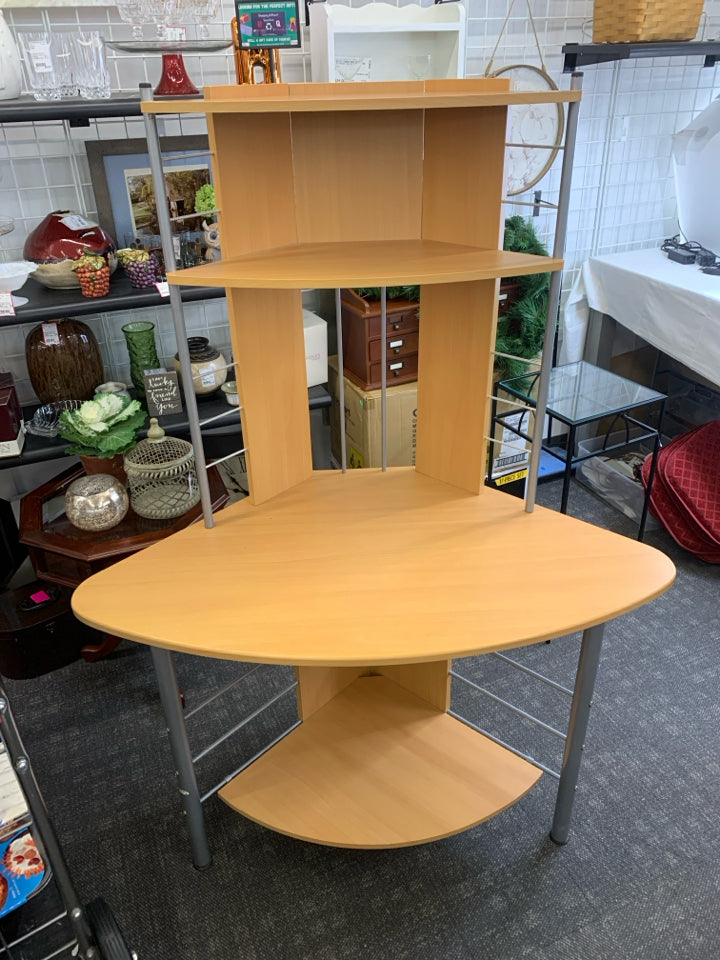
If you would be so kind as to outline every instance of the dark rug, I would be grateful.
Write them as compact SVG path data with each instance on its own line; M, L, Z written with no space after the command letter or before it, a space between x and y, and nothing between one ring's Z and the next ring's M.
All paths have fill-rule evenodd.
M372 853L326 848L284 838L239 817L215 797L204 804L214 865L201 873L192 867L149 651L126 642L109 658L93 664L80 662L36 680L6 682L28 752L57 828L76 885L84 902L101 895L110 903L130 945L142 960L271 960L575 960L664 960L715 960L719 956L720 756L718 569L691 558L661 530L647 534L646 541L668 553L678 566L678 581L666 595L608 625L569 844L559 848L548 839L557 782L546 776L525 799L489 822L453 838L418 847ZM567 715L567 698L508 669L494 657L463 660L461 670L560 724ZM260 667L216 708L188 721L192 746L206 745L237 711L248 712L289 675L285 668ZM289 720L292 705L285 700L197 768L202 790L210 787ZM178 656L175 664L190 707L228 678L247 672L249 666ZM512 653L520 660L565 683L572 683L580 639L574 635ZM574 483L568 512L632 537L635 524ZM561 745L557 738L519 721L512 724L515 741L552 766L559 765ZM507 731L507 719L459 688L456 703L468 716ZM539 487L539 502L557 508L560 485L554 480ZM563 603L563 584L557 583L557 602Z

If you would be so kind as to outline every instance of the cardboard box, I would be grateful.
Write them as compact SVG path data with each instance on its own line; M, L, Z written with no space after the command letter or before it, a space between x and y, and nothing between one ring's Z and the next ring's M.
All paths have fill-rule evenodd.
M347 457L348 467L382 467L381 426L381 390L364 391L344 377ZM410 466L415 464L416 431L417 423L417 382L387 387L387 466ZM331 441L333 457L339 462L341 458L338 392L338 370L337 357L333 356L328 361L329 389L332 398L331 415Z
M306 362L308 382L308 387L324 384L328 381L328 351L327 322L311 311L303 309L303 322L305 341Z

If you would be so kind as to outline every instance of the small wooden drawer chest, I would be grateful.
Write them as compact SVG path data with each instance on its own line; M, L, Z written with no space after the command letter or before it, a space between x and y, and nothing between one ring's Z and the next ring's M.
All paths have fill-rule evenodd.
M380 388L382 371L381 351L382 346L380 301L366 300L351 289L343 289L341 297L345 376L365 391ZM387 306L386 342L387 346L387 384L394 385L418 380L419 303L403 299L388 299ZM518 296L519 285L509 282L500 284L498 313L501 317Z
M381 357L382 346L381 313L380 301L369 301L359 296L354 290L344 289L342 293L342 322L345 375L363 390L372 390L381 387L382 364ZM387 301L387 322L384 334L387 346L387 383L393 385L417 380L419 323L419 303L404 299L396 299Z

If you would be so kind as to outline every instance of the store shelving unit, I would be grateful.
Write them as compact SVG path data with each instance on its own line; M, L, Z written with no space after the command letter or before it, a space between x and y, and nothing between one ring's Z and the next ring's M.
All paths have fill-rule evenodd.
M322 2L310 4L310 44L313 82L360 79L378 81L435 77L460 77L464 76L466 16L464 6L459 3L436 4L427 8L413 3L399 7L386 3L374 3L356 8Z
M685 57L702 56L704 60L703 67L713 67L720 58L720 40L704 41L627 42L611 43L566 44L561 48L564 57L563 72L570 73L587 66L616 61L664 57Z
M651 600L671 584L675 571L667 557L648 547L485 487L486 443L499 278L550 270L558 280L563 260L500 251L507 109L515 103L558 102L577 106L580 91L512 92L503 78L376 84L311 84L206 88L204 101L146 102L152 160L154 115L171 112L207 113L223 244L222 262L168 274L179 324L183 322L177 284L221 286L227 290L251 496L199 524L83 582L72 599L75 612L85 623L151 645L196 863L206 867L210 859L202 814L199 796L169 651L255 662L295 664L300 719L280 741L218 785L220 796L240 812L276 830L314 842L357 847L403 846L453 834L496 814L524 796L545 769L456 717L450 703L451 659L520 646L581 630L585 633L573 697L553 829L554 840L566 842L604 621ZM311 286L331 288L421 283L416 468L312 472L304 386L300 288ZM236 158L253 143L263 144L263 162L239 178Z

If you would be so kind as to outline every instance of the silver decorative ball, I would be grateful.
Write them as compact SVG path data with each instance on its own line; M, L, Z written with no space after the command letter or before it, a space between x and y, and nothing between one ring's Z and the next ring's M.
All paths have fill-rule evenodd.
M127 491L120 481L108 474L96 474L78 478L68 487L65 497L65 509L68 520L75 526L82 530L96 532L107 530L121 522L129 508L129 499Z

